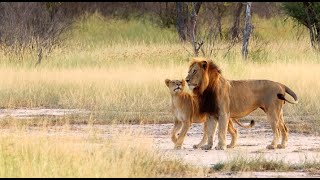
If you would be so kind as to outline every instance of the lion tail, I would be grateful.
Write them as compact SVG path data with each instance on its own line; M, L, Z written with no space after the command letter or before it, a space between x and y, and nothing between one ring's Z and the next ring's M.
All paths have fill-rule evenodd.
M296 94L289 88L287 86L283 85L284 89L285 87L285 92L287 93L293 97L295 101L293 102L285 98L284 94L277 94L277 96L279 99L287 101L289 103L293 104L297 104L298 102L298 98Z
M246 126L242 124L236 119L231 119L238 124L240 126L244 128L250 128L254 126L255 125L255 121L253 120L251 120L250 124Z

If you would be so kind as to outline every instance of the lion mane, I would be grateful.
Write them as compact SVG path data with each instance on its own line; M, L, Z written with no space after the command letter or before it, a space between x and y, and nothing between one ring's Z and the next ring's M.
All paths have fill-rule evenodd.
M198 89L194 89L193 92L194 94L198 95L199 102L200 112L209 112L209 114L213 115L217 118L219 110L218 101L218 94L220 87L219 88L219 83L217 83L217 79L218 79L221 73L221 71L218 67L217 65L212 62L210 62L207 66L208 78L211 80L207 83L201 83L199 88ZM192 63L196 63L195 61ZM208 84L207 86L206 88L206 84Z

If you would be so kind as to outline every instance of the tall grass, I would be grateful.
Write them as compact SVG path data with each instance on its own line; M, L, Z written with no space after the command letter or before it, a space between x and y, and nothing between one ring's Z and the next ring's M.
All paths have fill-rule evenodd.
M74 25L74 29L66 34L67 39L64 47L55 49L51 56L47 57L40 66L34 67L35 59L27 56L24 62L7 61L8 57L4 55L0 65L0 99L1 107L10 108L24 107L75 108L86 109L99 112L104 120L122 121L126 120L155 122L172 120L168 108L170 101L170 96L163 79L182 79L186 76L192 49L191 44L180 44L175 29L161 29L147 20L143 22L135 19L129 21L107 18L97 14L82 16ZM320 64L319 53L313 50L310 46L307 32L303 27L293 28L294 23L289 19L285 22L280 17L267 20L254 17L255 31L249 45L249 59L245 61L241 58L241 42L229 51L221 50L209 57L215 61L221 68L226 79L267 79L283 83L295 91L299 98L299 105L285 105L285 115L320 115L318 100L320 96L318 79L320 78ZM297 33L301 33L301 39L296 39Z
M20 128L16 129L12 128L7 132L2 132L0 136L0 177L96 177L188 177L201 176L203 172L201 168L196 168L185 164L178 160L170 160L152 149L152 142L140 134L132 134L129 130L120 132L116 132L117 137L101 138L99 131L89 127L80 134L74 134L69 130L68 126L64 126L55 133L52 129L48 134L49 129L44 128L30 132L26 129Z
M252 18L252 23L254 27L253 32L253 37L252 35L253 40L262 40L274 42L280 40L292 42L292 41L309 40L309 34L308 29L304 27L304 26L293 21L294 20L290 17L272 17L267 19L269 20L263 20L257 16L255 14Z
M70 38L70 45L76 44L78 48L94 49L97 47L109 47L113 45L120 44L137 44L141 43L150 44L168 44L177 43L179 39L176 38L175 29L162 29L147 19L149 18L141 19L135 19L133 18L129 20L107 18L103 16L98 13L92 14L86 14L80 17L78 21L72 26L74 30L67 34Z

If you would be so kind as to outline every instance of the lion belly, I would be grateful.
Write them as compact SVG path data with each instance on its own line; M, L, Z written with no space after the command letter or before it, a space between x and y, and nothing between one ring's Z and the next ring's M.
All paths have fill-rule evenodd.
M278 99L277 97L277 93L284 91L279 85L278 83L272 81L266 80L243 80L239 81L230 81L231 86L230 91L230 116L233 118L240 118L246 116L258 108L267 109L270 104L274 101Z

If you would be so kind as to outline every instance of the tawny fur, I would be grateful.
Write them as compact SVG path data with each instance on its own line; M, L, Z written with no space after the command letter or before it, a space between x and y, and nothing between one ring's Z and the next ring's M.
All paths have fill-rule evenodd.
M282 107L285 101L293 103L297 103L298 99L295 93L288 87L280 83L267 80L228 80L223 77L219 68L210 60L193 60L190 66L188 74L186 78L189 87L198 98L200 113L208 113L211 115L207 122L211 124L208 127L208 134L209 138L207 146L207 150L211 148L213 143L210 139L214 135L218 121L219 126L218 134L219 142L215 149L226 149L226 136L228 120L231 118L242 118L258 108L260 108L265 112L270 123L273 131L274 138L271 144L267 146L268 149L285 148L288 140L288 129L284 123ZM285 92L292 96L295 100L294 102L289 101L285 97ZM281 135L282 136L282 140L281 144L277 144Z
M202 147L207 141L207 124L206 122L208 115L207 113L200 113L199 108L199 104L197 96L184 92L185 85L185 81L173 80L166 79L165 82L170 91L172 103L171 110L175 117L175 121L173 129L171 138L175 145L174 148L177 149L181 149L182 144L188 130L192 123L204 123L204 134L203 138L199 144L192 146L196 148ZM232 121L229 122L228 132L231 134L232 138L230 145L227 147L234 147L236 144L237 134L237 130L233 126ZM235 119L232 120L242 127L249 128L255 124L253 120L248 127L243 125ZM182 129L178 137L177 139L177 134L180 130Z

